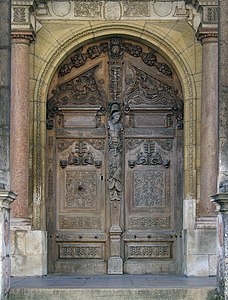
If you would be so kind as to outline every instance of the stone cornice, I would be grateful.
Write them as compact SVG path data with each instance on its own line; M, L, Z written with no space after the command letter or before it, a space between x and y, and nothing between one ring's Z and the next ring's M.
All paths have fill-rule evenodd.
M197 39L202 43L212 42L216 42L218 39L218 27L216 26L210 27L212 26L204 26L201 24L198 29L196 35Z

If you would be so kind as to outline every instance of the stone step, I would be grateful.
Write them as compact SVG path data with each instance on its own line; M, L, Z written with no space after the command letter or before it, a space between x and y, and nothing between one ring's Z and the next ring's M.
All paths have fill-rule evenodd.
M216 277L194 277L186 278L185 276L171 275L129 275L125 274L122 275L66 276L23 277L15 277L11 278L11 288L9 296L9 300L142 300L190 300L213 300L216 293Z
M10 290L9 300L150 300L210 300L214 300L216 292L214 287L209 287L205 288L134 288L128 289L120 288L122 289L114 288L116 289L110 288L111 289L105 288L74 289L72 288L14 288Z

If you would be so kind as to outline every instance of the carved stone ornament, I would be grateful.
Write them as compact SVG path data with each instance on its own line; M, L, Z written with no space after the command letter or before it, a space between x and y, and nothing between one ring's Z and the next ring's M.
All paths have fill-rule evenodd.
M55 114L57 113L60 106L85 105L99 105L103 110L102 106L104 102L104 93L102 88L100 84L96 80L95 75L96 69L97 71L98 66L96 66L77 77L59 86L53 91L53 95L47 102L47 129L53 129L53 119Z
M83 48L80 48L75 51L68 62L62 65L59 71L59 78L71 72L72 68L76 68L80 67L85 64L88 59L92 60L98 57L103 53L108 53L110 59L121 59L125 52L134 57L140 57L145 64L149 66L155 66L158 71L169 77L172 77L172 70L167 64L159 62L156 55L156 51L150 47L148 52L144 52L141 46L132 44L127 42L123 42L121 38L116 37L109 40L111 41L101 43L98 45L94 45L88 48L86 52L83 53Z
M89 165L94 165L97 167L95 168L100 168L102 165L102 161L99 159L95 159L95 154L88 150L88 148L87 143L82 141L74 143L74 147L70 153L67 159L61 159L60 162L60 166L63 168L67 167L67 165L73 165L77 166L84 165L84 166Z
M136 156L134 159L128 160L128 164L130 168L134 168L137 165L162 165L166 168L168 168L170 165L170 161L166 159L163 159L161 155L156 148L156 144L153 142L148 141L143 143L143 147L142 148L141 147L139 152L137 152Z

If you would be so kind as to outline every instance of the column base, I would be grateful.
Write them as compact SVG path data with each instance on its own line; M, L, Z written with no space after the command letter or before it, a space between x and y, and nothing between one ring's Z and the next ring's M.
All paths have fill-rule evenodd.
M108 274L112 275L116 275L123 274L123 261L121 257L110 257L108 260Z

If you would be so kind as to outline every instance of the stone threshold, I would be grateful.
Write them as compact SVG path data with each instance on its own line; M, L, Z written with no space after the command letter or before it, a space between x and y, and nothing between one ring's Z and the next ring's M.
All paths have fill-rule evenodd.
M101 300L128 300L134 299L141 300L148 299L157 300L161 299L168 300L213 300L216 293L216 277L191 277L160 275L105 275L103 276L55 276L33 277L17 277L11 278L11 288L9 296L9 300L42 300L46 299L51 300Z

